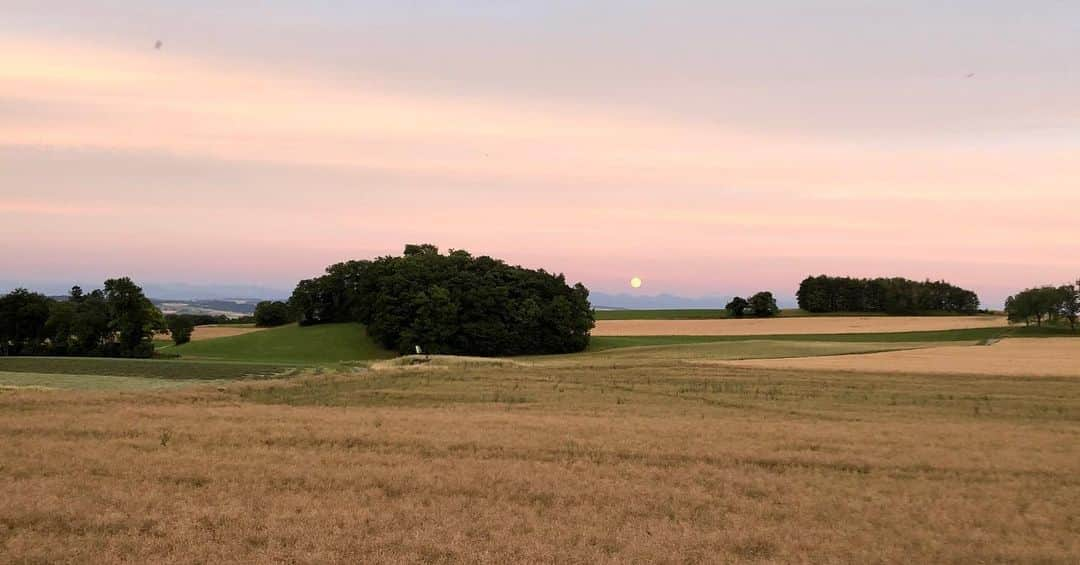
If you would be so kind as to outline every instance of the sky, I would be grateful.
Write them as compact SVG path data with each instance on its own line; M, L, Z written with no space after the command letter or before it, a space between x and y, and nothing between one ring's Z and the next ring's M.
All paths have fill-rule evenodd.
M481 0L364 2L0 0L0 281L96 280L123 273L141 281L260 285L284 289L340 260L399 253L405 243L428 242L564 274L598 291L692 296L741 294L766 289L790 298L802 277L817 274L945 279L978 292L989 307L1021 287L1069 282L1080 276L1080 3L1069 1L802 2ZM640 290L628 287L633 275L645 281Z

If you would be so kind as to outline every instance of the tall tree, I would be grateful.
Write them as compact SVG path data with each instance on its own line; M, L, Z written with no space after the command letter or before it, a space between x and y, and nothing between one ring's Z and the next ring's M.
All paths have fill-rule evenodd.
M725 308L732 317L739 318L743 317L745 311L749 306L749 302L741 297L737 296L732 298L732 300L728 302Z
M0 355L14 355L39 352L43 347L47 334L46 327L50 312L51 300L42 294L31 292L23 288L19 288L0 298Z
M757 317L770 317L779 314L780 310L772 293L768 291L763 291L755 294L749 298L748 303L750 309L753 315Z
M1062 298L1061 310L1062 316L1069 322L1071 330L1075 331L1080 320L1080 279L1074 284L1062 286L1060 290Z
M109 317L109 328L115 337L116 354L121 356L142 357L150 357L153 352L152 338L154 333L165 329L164 319L161 313L143 293L142 289L126 277L104 281L104 295L106 310Z

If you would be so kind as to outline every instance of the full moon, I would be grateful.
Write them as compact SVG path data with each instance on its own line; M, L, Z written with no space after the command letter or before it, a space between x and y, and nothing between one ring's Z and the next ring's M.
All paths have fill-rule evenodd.
M642 286L642 280L638 277L633 277L630 281L630 286L633 288L638 288Z

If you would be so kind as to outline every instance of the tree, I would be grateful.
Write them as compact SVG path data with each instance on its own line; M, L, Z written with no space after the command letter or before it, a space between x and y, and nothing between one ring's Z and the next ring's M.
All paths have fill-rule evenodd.
M1061 314L1069 322L1071 330L1076 331L1078 322L1080 319L1080 279L1075 284L1067 285L1060 287L1061 299Z
M1080 311L1080 280L1076 285L1066 285L1059 287L1048 286L1026 289L1013 296L1008 297L1006 301L1006 311L1010 323L1018 323L1022 321L1029 326L1033 318L1037 326L1042 326L1044 319L1051 323L1055 323L1062 318L1069 322L1071 328L1075 329Z
M42 350L47 336L46 326L49 318L51 300L42 294L31 292L23 288L19 288L0 298L0 355L16 355L28 353L36 353Z
M190 342L193 331L195 327L194 321L188 316L176 315L175 314L166 316L166 324L170 333L171 338L175 345L181 345Z
M748 301L741 297L735 296L725 307L731 316L738 318L743 317L745 311L749 306Z
M142 289L126 277L104 281L104 301L109 320L109 329L114 340L112 348L115 355L126 357L150 357L153 353L152 337L154 333L165 329L164 319L161 313L143 293Z
M255 324L259 327L273 327L283 325L293 321L292 311L287 303L280 301L262 301L257 304L254 312Z
M764 291L754 294L748 301L749 307L753 315L757 317L769 317L777 315L780 311L776 303L776 301L772 293L768 291Z
M76 286L69 301L74 305L74 313L72 323L72 331L73 337L72 352L84 354L101 353L104 342L111 337L110 320L103 290L94 290L87 294L83 294L82 290Z

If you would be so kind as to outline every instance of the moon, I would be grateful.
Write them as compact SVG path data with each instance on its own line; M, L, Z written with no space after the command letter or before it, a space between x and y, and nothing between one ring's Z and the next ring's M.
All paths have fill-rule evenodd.
M636 289L641 287L643 282L639 277L633 277L630 281L630 285L631 287Z

